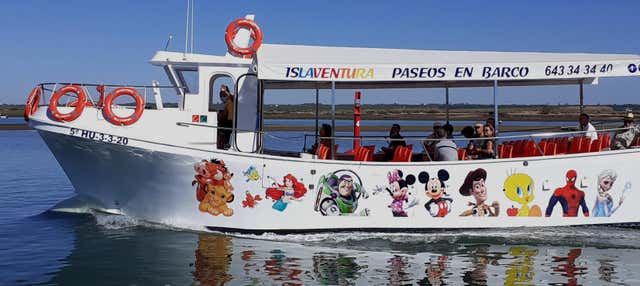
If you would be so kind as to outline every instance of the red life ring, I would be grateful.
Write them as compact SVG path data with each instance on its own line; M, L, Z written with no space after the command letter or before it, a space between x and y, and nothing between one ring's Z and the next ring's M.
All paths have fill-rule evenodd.
M49 105L49 110L51 114L51 117L57 121L64 122L69 122L74 120L78 118L82 113L86 105L87 101L87 96L83 88L78 85L71 84L64 86L52 95ZM76 94L77 98L77 103L73 111L65 114L61 113L58 109L58 102L61 97L68 93L72 93Z
M225 36L225 40L227 44L229 50L232 54L241 56L245 58L249 58L257 52L262 43L263 39L263 34L261 30L255 21L248 19L242 18L236 20L229 24L226 30ZM251 30L251 38L253 39L253 43L251 46L244 48L236 46L233 41L237 33L240 28L245 28Z
M143 99L139 92L136 89L128 87L121 87L116 89L109 93L104 101L103 112L105 119L111 123L115 125L124 126L130 125L138 121L142 115L145 107L145 104ZM125 117L116 116L113 112L112 105L115 99L123 95L127 95L133 97L136 103L135 112L129 116Z
M36 112L39 106L40 98L41 98L42 90L40 86L33 88L31 92L28 97L25 107L24 116L25 121L29 121L30 116Z

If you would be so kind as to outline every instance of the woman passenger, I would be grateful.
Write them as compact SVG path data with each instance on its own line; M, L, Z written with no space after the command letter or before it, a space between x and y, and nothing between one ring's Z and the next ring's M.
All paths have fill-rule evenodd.
M496 139L481 139L478 151L478 159L486 159L495 158L495 150L494 150ZM493 126L489 124L485 124L483 127L483 136L481 137L487 138L491 138L495 136L495 131Z

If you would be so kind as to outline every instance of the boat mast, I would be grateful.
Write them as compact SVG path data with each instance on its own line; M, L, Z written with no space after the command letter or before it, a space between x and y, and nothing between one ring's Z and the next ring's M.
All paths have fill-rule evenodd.
M331 146L330 146L332 151L331 154L331 159L334 159L335 151L336 153L334 141L333 140L335 136L335 85L335 81L331 81L331 119L332 123Z
M494 129L494 137L498 137L498 132L499 121L498 110L497 99L496 101L497 95L498 81L494 79L493 86L493 94L494 114L494 120L495 124ZM493 144L495 155L496 153L496 158L500 158L498 156L498 144Z
M579 82L579 90L580 108L580 113L582 114L584 110L584 96L583 91L584 81L582 78Z

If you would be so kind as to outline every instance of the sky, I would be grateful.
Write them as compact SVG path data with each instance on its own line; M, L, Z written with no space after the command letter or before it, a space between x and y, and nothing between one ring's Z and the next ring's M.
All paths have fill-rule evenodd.
M640 0L614 1L370 1L227 1L195 0L195 37L194 52L223 56L227 49L224 39L224 31L229 23L248 14L256 14L256 21L262 29L266 43L437 50L569 52L640 54ZM166 82L164 71L147 63L154 53L163 49L169 35L174 35L169 50L180 51L184 50L186 7L186 0L127 1L123 0L95 1L67 0L63 1L23 0L19 1L3 1L0 5L0 57L3 69L0 73L0 103L23 104L31 88L40 82L82 82L136 84L149 84L153 79ZM500 88L499 104L578 104L578 86L553 87ZM640 78L601 79L599 85L585 87L585 104L640 104ZM363 103L443 103L445 90L439 89L363 91ZM491 89L451 89L451 103L492 103ZM300 103L314 101L314 91L268 93L266 103ZM352 91L341 91L337 103L349 103L353 101ZM322 102L328 102L328 92L321 92Z

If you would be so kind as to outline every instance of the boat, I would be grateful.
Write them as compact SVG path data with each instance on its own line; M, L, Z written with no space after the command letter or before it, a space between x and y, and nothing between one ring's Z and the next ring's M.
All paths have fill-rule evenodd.
M425 231L442 229L544 227L605 224L631 224L640 222L640 210L633 206L640 196L633 188L640 185L633 167L640 159L640 149L610 150L609 143L616 130L598 130L598 141L582 140L584 132L547 133L500 137L497 159L441 162L412 160L417 155L410 149L404 159L392 161L371 161L369 155L356 160L353 154L364 149L355 142L385 138L366 138L356 133L352 137L355 146L352 155L342 153L333 146L321 153L277 152L265 148L263 105L265 91L282 89L331 90L332 99L338 89L429 88L491 87L493 92L495 122L500 122L496 98L504 86L579 85L582 105L582 86L615 77L635 77L639 75L640 56L619 54L443 51L292 45L262 43L263 33L251 14L230 24L225 34L229 53L220 56L158 50L149 63L166 71L172 85L118 85L67 83L41 83L32 90L25 109L25 119L41 136L70 180L78 196L90 201L95 209L161 224L200 231L264 233L288 233L330 231ZM212 104L217 95L217 80L224 77L231 82L235 112L232 128L218 127L218 111ZM218 146L218 130L231 132L230 146ZM135 99L135 105L114 105L113 101L122 95ZM177 94L177 106L169 107L163 99L168 93ZM58 101L65 95L73 95L75 100L64 105ZM319 139L341 138L332 134Z

